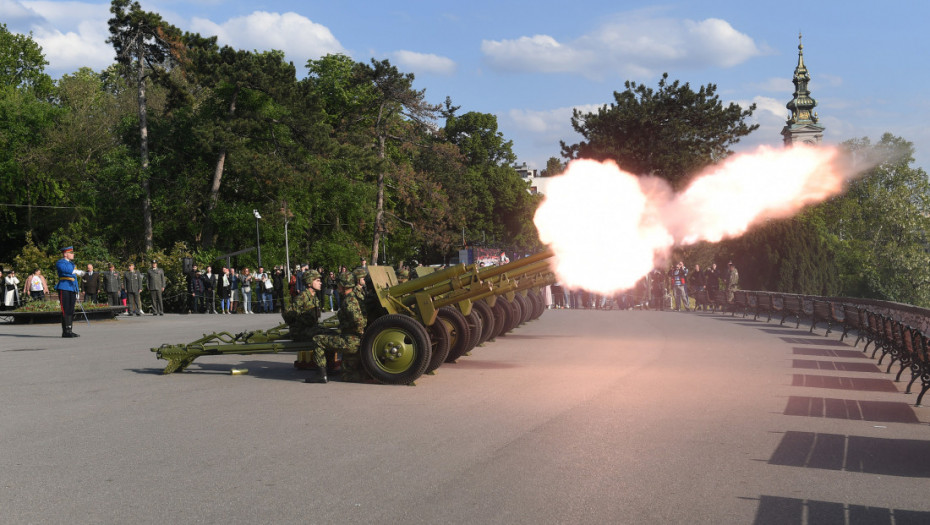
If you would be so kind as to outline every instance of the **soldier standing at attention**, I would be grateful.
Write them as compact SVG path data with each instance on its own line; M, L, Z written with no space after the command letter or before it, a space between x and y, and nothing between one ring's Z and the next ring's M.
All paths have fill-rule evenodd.
M321 277L319 273L313 270L302 272L302 277L305 281L306 287L291 304L288 308L282 310L282 317L289 327L290 338L297 341L310 341L314 335L319 333L318 323L321 313L321 304L319 294L321 287Z
M147 285L151 294L153 315L163 315L163 292L166 286L166 280L164 270L157 267L157 260L151 260L151 267L147 273Z
M306 378L306 383L327 383L326 363L326 353L342 352L343 381L358 381L363 378L358 353L366 322L353 291L355 284L355 278L353 274L344 271L338 277L338 290L344 301L336 316L339 322L339 330L337 334L324 334L316 335L312 338L311 345L314 361L318 368L316 377Z
M141 293L143 282L142 274L136 270L134 264L130 263L128 267L128 271L123 274L123 286L127 295L128 311L127 315L132 315L141 316Z
M114 264L110 263L108 267L108 271L103 274L103 287L104 291L107 295L109 306L119 306L120 302L121 278L120 274L115 269Z
M734 292L739 289L738 285L739 279L738 271L733 263L729 261L728 265L727 284L727 292L728 302L733 302L734 298Z
M58 278L58 282L55 287L58 292L62 315L62 338L75 338L80 336L72 332L72 324L74 309L79 288L77 283L76 276L82 276L84 272L76 269L73 263L74 254L72 245L62 248L62 258L56 262L56 269Z

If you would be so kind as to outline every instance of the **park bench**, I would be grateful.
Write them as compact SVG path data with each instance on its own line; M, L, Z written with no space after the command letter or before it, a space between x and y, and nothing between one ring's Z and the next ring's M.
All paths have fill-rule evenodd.
M782 318L779 324L783 325L788 316L793 316L796 320L796 328L798 328L800 324L800 317L803 312L803 301L799 296L791 295L781 295L782 303Z
M702 307L706 308L710 307L709 293L706 289L702 289L695 292L694 296L695 298L695 310Z
M772 295L767 293L756 293L755 296L755 311L754 320L757 320L761 313L765 313L767 316L767 324L771 319L774 308L772 297Z
M901 334L902 325L897 321L889 317L885 317L882 321L882 336L884 345L881 349L881 354L876 365L881 365L886 355L891 357L889 365L892 364L900 353L903 346L903 338Z
M930 356L927 355L930 350L930 342L925 334L915 330L914 334L915 351L913 355L913 360L910 366L912 377L907 386L905 393L910 394L913 385L919 377L922 382L922 386L921 391L916 400L916 406L920 406L924 395L930 388Z
M738 309L743 315L744 318L749 307L748 292L738 290L734 292L734 296L733 301L730 305L732 311L732 315L734 316Z
M842 321L843 331L839 341L844 340L851 330L855 330L857 333L857 339L853 346L856 346L861 338L863 338L863 330L861 322L861 312L860 308L847 304L843 304L842 307L843 317Z
M727 305L727 292L724 290L715 289L717 290L708 290L708 298L713 312L717 313L717 310L724 311Z
M867 342L863 349L864 354L866 352L869 344L873 344L873 351L871 356L874 357L880 347L884 345L884 317L870 310L865 310L867 322Z
M812 333L818 322L825 322L827 326L826 329L825 336L827 336L831 333L831 329L834 318L832 306L831 302L813 299L812 301L811 316L812 324L809 332Z

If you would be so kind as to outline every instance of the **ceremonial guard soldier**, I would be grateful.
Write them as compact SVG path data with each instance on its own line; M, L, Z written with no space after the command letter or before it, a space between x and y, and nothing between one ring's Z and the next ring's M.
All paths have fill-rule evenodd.
M74 338L80 336L72 331L72 324L74 309L79 288L77 279L85 273L76 269L73 263L74 254L72 245L61 249L62 254L62 258L56 262L56 267L58 282L55 287L58 292L62 315L62 338Z
M128 315L132 315L141 316L141 294L143 283L143 277L141 273L136 270L134 264L130 263L127 270L123 276L123 286L127 295Z
M147 285L151 294L152 304L152 315L163 315L163 292L166 286L166 280L164 270L159 268L156 260L151 260L151 267L147 273Z
M109 306L120 306L120 291L122 287L122 279L120 273L115 270L114 264L110 263L108 267L108 271L104 272L103 277L103 287L104 291L107 295Z

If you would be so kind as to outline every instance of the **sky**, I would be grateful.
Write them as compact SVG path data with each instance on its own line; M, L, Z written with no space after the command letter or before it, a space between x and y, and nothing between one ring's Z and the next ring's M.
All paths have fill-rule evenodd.
M804 59L812 78L810 87L826 143L837 144L852 138L868 137L875 143L886 131L915 143L917 168L930 169L930 37L924 26L930 18L930 2L923 0L809 0L800 2L685 0L660 3L618 0L445 2L440 0L378 1L142 0L139 5L184 30L217 37L220 44L251 50L281 49L303 77L307 60L341 52L360 62L387 59L402 72L415 74L415 89L425 89L428 102L441 103L448 97L461 110L495 114L504 137L511 141L519 162L542 170L550 157L560 157L560 139L572 145L582 138L571 129L572 108L590 112L610 102L628 79L655 88L663 72L695 88L713 82L723 103L757 104L752 120L761 127L733 148L739 151L766 145L779 146L794 88L790 80L798 60L798 35L803 33ZM47 72L56 78L85 66L99 71L114 62L113 48L106 43L110 2L0 0L0 19L11 31L33 35L48 59Z

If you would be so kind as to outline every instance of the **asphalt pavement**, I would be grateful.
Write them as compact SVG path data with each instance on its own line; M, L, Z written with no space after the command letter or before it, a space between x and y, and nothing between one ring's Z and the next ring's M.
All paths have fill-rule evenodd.
M407 386L302 383L308 373L293 368L294 354L202 357L184 373L165 375L151 348L164 343L188 342L215 330L238 331L273 327L281 321L278 315L164 315L74 324L80 339L60 339L60 325L0 325L0 523L203 523L646 524L930 523L930 409L912 406L916 399L862 351L820 327L812 334L773 322L705 313L550 310L538 319ZM247 375L229 375L232 368L247 368Z

